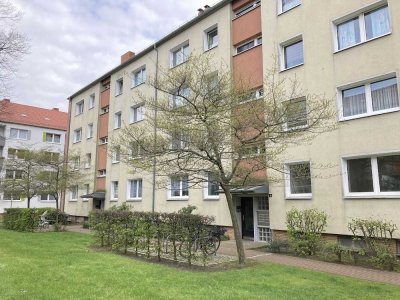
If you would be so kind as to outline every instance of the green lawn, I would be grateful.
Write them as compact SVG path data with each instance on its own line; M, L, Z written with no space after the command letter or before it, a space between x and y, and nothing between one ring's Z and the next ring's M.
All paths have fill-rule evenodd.
M400 291L399 287L354 280L345 277L341 277L294 268L271 264L261 264L254 267L217 272L192 272L157 264L139 261L107 252L97 252L88 248L91 241L90 236L76 233L22 233L0 230L0 299L150 299L386 299L400 299Z

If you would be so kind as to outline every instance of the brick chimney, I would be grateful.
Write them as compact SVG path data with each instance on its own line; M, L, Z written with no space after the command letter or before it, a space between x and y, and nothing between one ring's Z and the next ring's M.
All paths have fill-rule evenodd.
M135 53L131 51L129 51L127 52L121 56L121 64L122 64L134 56L135 56Z
M198 15L202 15L204 12L205 11L201 8L200 8L196 11L198 11Z
M52 108L53 111L59 111L59 108Z
M3 102L10 103L11 102L10 99L5 98L4 97Z

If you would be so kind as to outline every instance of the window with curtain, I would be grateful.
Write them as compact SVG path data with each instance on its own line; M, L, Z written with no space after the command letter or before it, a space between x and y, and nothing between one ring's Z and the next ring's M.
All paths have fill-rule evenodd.
M343 116L346 117L361 114L363 114L367 112L366 100L365 87L363 86L345 90L342 91L342 96Z
M357 16L357 18L346 22L341 24L337 26L338 46L339 49L341 49L349 47L356 44L360 43L361 39L360 34L360 28L359 19Z
M388 6L386 6L365 14L365 21L366 39L368 40L385 34L390 32L390 28L389 15Z
M376 111L388 109L396 107L399 107L399 102L397 82L396 77L391 79L385 80L377 82L371 84L371 89L372 105L373 111Z

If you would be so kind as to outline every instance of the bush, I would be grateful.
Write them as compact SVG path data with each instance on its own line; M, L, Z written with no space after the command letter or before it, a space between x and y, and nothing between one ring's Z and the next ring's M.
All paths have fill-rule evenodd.
M287 213L286 220L290 245L297 255L306 256L315 255L317 250L321 243L321 234L325 229L327 222L327 213L313 209L308 209L301 211L294 208Z
M273 253L276 253L287 252L289 247L289 242L286 240L274 240L269 244L267 246L267 250Z
M40 217L46 210L47 212L46 219L55 221L58 215L59 225L66 225L68 216L64 213L58 210L51 208L10 208L5 210L4 221L3 221L5 229L20 231L33 231L37 228L40 221Z
M391 222L383 220L378 220L370 218L368 219L353 219L348 225L349 230L353 233L355 239L361 239L366 246L365 254L369 256L372 263L378 267L393 271L398 262L395 254L391 249L390 244L392 243L393 233L397 230L397 226Z
M82 228L87 229L91 228L90 227L90 225L88 221L84 221L82 224Z

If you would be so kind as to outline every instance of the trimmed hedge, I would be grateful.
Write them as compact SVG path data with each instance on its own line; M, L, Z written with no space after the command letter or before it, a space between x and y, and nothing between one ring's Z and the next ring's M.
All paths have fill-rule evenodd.
M68 215L64 213L59 210L52 208L9 208L5 210L3 222L5 228L10 230L21 231L33 231L37 228L40 221L40 216L47 210L46 220L56 220L58 214L58 223L63 225L67 224Z
M93 232L97 244L102 247L110 247L115 250L127 253L128 249L132 249L137 256L139 252L145 253L146 257L156 256L160 262L162 252L165 251L166 241L168 241L168 251L173 255L173 259L177 262L177 256L182 253L186 253L184 257L190 266L195 255L193 251L195 240L212 234L210 228L214 219L210 217L187 213L163 213L141 212L134 212L127 210L105 210L104 211L98 210L90 212L89 219L90 227Z

